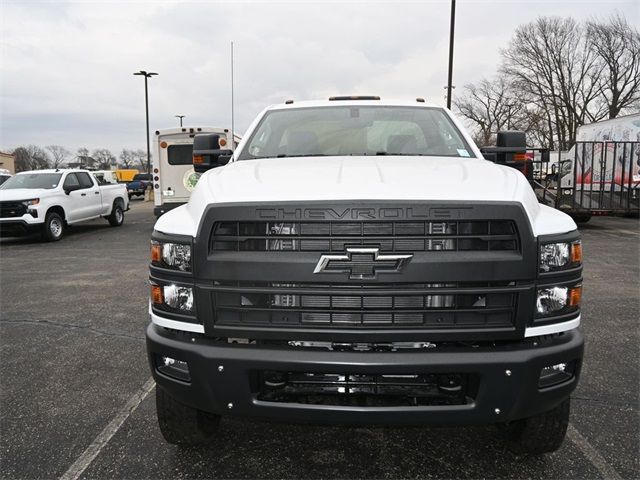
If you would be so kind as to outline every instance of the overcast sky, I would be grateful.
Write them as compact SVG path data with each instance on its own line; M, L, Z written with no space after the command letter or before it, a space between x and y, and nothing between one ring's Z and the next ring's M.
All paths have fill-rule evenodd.
M186 115L185 126L230 126L230 40L235 44L235 127L241 134L264 106L290 99L324 98L337 94L373 94L388 97L425 97L432 103L443 104L447 70L450 1L394 2L229 2L119 1L101 2L19 1L1 0L0 149L9 150L22 144L62 144L74 152L78 147L109 148L116 154L123 148L145 148L144 79L131 74L143 68L160 74L150 80L150 130L178 125L177 113ZM495 72L500 49L507 44L515 27L543 15L572 16L578 19L605 18L616 10L622 12L632 24L640 23L639 0L577 1L488 1L457 0L454 84L459 87Z

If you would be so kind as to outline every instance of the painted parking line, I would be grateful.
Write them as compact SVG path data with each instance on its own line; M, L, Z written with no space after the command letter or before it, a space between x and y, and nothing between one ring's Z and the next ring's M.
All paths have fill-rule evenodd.
M127 402L117 413L109 423L98 435L87 448L60 478L62 480L77 480L103 449L117 432L128 418L153 389L155 385L153 378L150 378Z
M587 440L572 424L569 424L567 431L567 436L578 448L589 461L600 473L605 480L622 480L622 477L618 473Z

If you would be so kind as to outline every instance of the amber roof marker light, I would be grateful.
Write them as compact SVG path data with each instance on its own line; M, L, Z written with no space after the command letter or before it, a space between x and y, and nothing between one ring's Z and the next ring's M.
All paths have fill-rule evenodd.
M339 101L360 100L378 100L382 99L378 96L333 96L329 98L329 101Z

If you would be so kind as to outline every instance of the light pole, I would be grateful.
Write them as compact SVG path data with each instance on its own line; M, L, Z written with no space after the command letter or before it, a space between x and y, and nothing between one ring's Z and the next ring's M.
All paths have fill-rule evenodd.
M451 0L450 28L449 60L448 71L447 96L447 108L451 110L452 92L453 59L454 45L454 39L455 17L455 12L456 0Z
M184 126L183 125L183 117L184 119L185 115L175 115L176 118L179 118L180 123L180 127Z
M142 70L138 72L132 74L135 75L140 75L144 76L145 84L145 96L146 118L146 135L147 157L147 173L151 173L150 162L150 150L149 127L149 116L148 93L148 78L159 74L152 72L147 72Z

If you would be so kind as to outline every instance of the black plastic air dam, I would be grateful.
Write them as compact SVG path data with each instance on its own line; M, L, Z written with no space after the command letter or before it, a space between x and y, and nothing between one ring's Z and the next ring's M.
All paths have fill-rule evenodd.
M190 406L213 413L271 418L280 420L319 423L401 425L434 424L479 424L500 422L527 417L552 409L568 397L577 385L584 345L580 330L574 330L538 341L517 342L495 347L455 347L416 352L343 352L228 344L198 335L173 332L151 324L147 330L147 347L155 381L178 400ZM471 402L463 405L361 406L326 405L268 402L259 400L259 372L266 370L302 372L361 374L415 374L426 373L441 374L462 372L480 379ZM537 387L540 373L545 366L577 360L576 372L573 378L565 383L541 390ZM163 376L154 369L153 354L163 355L188 362L192 383L186 383Z

